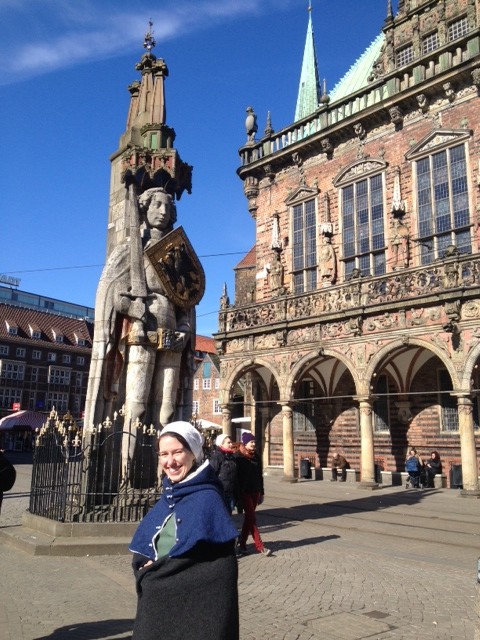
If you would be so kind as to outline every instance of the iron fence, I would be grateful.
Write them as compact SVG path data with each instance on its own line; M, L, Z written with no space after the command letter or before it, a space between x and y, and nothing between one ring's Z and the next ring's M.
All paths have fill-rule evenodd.
M157 434L153 428L147 428L139 422L135 423L130 431L124 430L123 417L116 414L113 421L107 420L100 426L84 434L67 415L61 420L53 411L48 420L36 435L34 448L31 493L29 510L33 514L62 522L135 522L140 520L159 498L161 487L156 446Z

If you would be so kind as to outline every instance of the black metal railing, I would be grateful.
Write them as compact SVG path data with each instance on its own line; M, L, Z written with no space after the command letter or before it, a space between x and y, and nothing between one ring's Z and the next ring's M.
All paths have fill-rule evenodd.
M116 415L113 421L106 420L102 426L83 434L80 429L72 428L72 423L60 418L53 411L48 420L36 435L33 460L30 506L30 513L61 522L132 522L139 521L160 496L161 487L158 468L158 457L156 449L157 435L156 431L139 423L133 425L131 431L125 431L122 416Z

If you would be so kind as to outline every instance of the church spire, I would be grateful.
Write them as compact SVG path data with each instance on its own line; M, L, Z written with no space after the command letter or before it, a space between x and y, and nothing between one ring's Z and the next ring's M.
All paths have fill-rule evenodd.
M318 108L320 100L320 88L316 55L314 42L314 38L311 15L312 11L311 1L309 1L308 11L309 15L306 39L298 94L294 120L295 122L310 115Z

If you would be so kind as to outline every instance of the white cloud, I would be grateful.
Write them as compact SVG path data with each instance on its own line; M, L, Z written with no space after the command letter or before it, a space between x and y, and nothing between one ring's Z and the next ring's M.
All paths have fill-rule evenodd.
M155 36L158 42L234 20L238 16L244 18L249 15L253 17L268 13L270 6L278 11L279 7L291 4L292 0L186 0L165 0L161 9L147 13L142 3L129 2L125 3L115 0L77 0L72 4L71 0L0 0L2 8L6 8L6 36L0 44L0 58L4 61L0 70L0 85L21 79L22 73L27 72L31 75L38 75L92 60L106 58L138 47L148 27L148 19L153 19Z

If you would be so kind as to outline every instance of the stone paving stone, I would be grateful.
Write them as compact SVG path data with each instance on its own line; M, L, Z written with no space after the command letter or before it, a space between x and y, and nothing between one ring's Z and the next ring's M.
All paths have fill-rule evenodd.
M267 498L259 513L262 536L274 553L269 559L254 553L239 559L239 591L242 640L341 640L347 633L357 634L348 638L376 640L471 640L477 632L479 588L476 584L476 561L480 546L456 546L451 537L448 544L430 541L432 521L451 531L465 529L464 542L473 535L466 530L474 524L480 529L479 503L453 499L449 492L429 497L428 502L404 503L403 495L384 509L368 508L372 495L316 483L304 487L273 481L266 478ZM1 546L0 551L2 578L0 586L0 640L126 640L130 638L136 602L129 556L100 556L84 558L32 557ZM385 509L389 511L389 519L402 521L411 513L421 524L415 539L378 532ZM18 524L29 502L18 485L17 495L6 498L0 519L0 527ZM343 635L333 635L320 627L336 620L352 621L339 626ZM286 512L285 505L300 505L306 515L303 519ZM365 504L352 526L351 507ZM322 501L334 502L338 507L323 508ZM329 518L319 517L317 512L330 512ZM383 502L394 500L385 495Z

